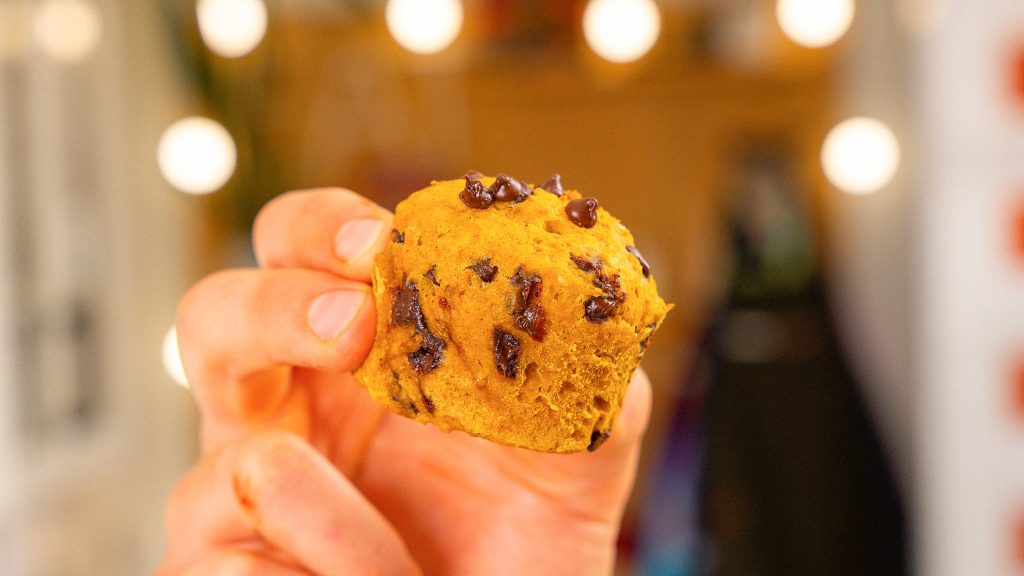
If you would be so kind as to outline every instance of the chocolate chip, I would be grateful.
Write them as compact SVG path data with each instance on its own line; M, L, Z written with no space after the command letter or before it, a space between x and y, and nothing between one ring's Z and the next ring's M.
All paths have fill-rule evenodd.
M561 198L564 194L564 189L561 180L560 174L554 174L543 184L539 187Z
M589 273L601 272L602 268L602 263L599 257L586 258L570 255L570 258L580 270Z
M485 258L480 260L466 268L474 271L484 283L489 283L493 281L498 272L498 267L491 265L491 258Z
M601 270L592 282L594 286L600 288L605 294L618 300L623 301L625 297L620 291L620 281L619 276L614 274L608 275Z
M570 201L566 206L565 211L570 221L579 227L590 228L596 224L598 217L597 212L598 202L596 198L589 197Z
M392 242L399 244L404 244L405 238L405 233L393 228L391 232Z
M435 263L423 276L427 279L431 281L435 286L441 286L436 276L436 270L437 266Z
M474 209L487 209L494 201L494 197L490 190L484 187L484 185L479 181L466 176L466 185L459 197L462 202L467 206Z
M626 250L635 257L636 257L640 264L642 268L642 273L645 278L650 278L650 267L648 263L636 247L632 246L627 246Z
M525 332L538 341L543 341L547 330L547 324L545 312L539 304L531 304L519 314L514 319L516 327Z
M604 296L595 296L588 299L585 303L585 318L591 322L601 324L616 313L618 307L618 303L615 298Z
M586 449L590 452L594 452L610 438L611 433L610 429L602 432L595 430L592 433L590 443Z
M393 325L404 325L415 321L418 316L422 314L420 307L418 290L413 282L407 281L401 286L392 290L393 300L391 321Z
M528 273L520 266L510 281L518 290L516 294L513 309L513 316L516 327L525 332L538 341L543 341L547 330L547 322L546 315L539 301L544 280L538 275Z
M422 339L421 346L416 350L408 354L408 359L414 370L420 374L428 374L438 367L443 357L444 342L429 331L421 332Z
M521 349L521 345L518 339L513 335L498 328L493 329L493 347L496 367L499 373L513 380L516 376L518 360Z
M439 307L446 311L451 311L452 307L449 301L445 296L441 296L438 301Z
M614 316L618 309L619 305L625 301L626 295L622 292L619 276L615 274L609 275L604 272L602 263L599 257L586 258L570 255L570 258L581 271L595 274L592 284L603 291L603 295L589 298L584 304L584 316L588 321L599 324Z
M494 201L503 202L519 203L527 199L532 193L529 187L524 183L505 174L499 174L494 182L488 190L493 195Z
M464 176L465 178L475 180L479 180L486 176L479 171L475 170L469 170Z
M413 323L416 331L421 337L421 344L418 349L408 354L409 361L415 371L420 374L426 374L437 368L443 358L444 342L430 331L421 307L418 289L413 281L407 279L403 285L393 290L392 319L392 325L401 325Z

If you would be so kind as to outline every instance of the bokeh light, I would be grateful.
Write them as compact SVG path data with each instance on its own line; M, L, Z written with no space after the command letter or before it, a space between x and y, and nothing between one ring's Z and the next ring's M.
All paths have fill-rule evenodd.
M461 30L463 22L463 7L460 0L388 0L385 12L387 26L391 34L400 45L411 52L422 54L432 54L444 50L455 40Z
M852 194L867 194L878 191L890 182L898 169L900 161L900 149L898 140L892 130L882 122L868 117L854 117L840 123L831 130L825 139L821 154L822 166L829 181L840 190Z
M95 7L90 3L83 0L47 0L38 5L33 18L33 32L36 41L46 54L59 61L70 63L80 61L92 54L99 42L101 35L101 19Z
M583 29L586 41L593 51L606 60L617 63L623 63L635 61L648 53L658 40L661 26L661 16L653 0L591 0L586 6L583 17Z
M165 336L163 341L162 350L162 359L164 367L167 373L172 379L172 380L188 390L189 386L180 354L177 339L176 327L172 326Z
M237 58L247 54L257 47L264 37L267 29L267 8L262 0L199 0L196 7L199 29L204 43L215 53L226 58Z
M783 33L795 43L811 48L820 48L832 44L841 38L849 29L853 21L855 9L854 0L778 0L776 7L776 15Z
M231 136L223 126L211 119L199 117L190 117L179 121L170 126L161 137L158 149L158 161L161 172L170 184L182 192L193 194L204 194L212 192L223 186L233 174L236 164L236 146Z

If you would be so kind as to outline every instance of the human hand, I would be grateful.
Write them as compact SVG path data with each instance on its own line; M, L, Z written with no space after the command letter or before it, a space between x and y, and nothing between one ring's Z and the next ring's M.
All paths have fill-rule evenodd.
M638 369L611 438L598 452L566 455L538 453L494 444L459 432L445 433L396 415L375 404L349 373L363 361L374 339L375 313L369 283L373 257L390 240L391 214L349 191L331 189L285 194L263 209L254 228L254 247L262 269L223 271L202 281L183 299L177 324L183 362L202 414L202 459L178 486L168 506L169 546L162 573L340 574L598 574L611 572L622 511L634 480L639 447L650 409L650 384Z

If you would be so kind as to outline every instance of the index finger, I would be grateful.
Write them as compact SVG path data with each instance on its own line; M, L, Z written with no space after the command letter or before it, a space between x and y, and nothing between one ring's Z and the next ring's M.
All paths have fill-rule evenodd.
M272 268L310 268L332 273L345 278L366 282L370 279L375 255L384 247L391 237L393 215L388 211L350 190L339 188L326 188L286 193L269 202L259 213L253 226L253 240L255 255L262 266Z
M409 576L421 573L396 530L326 458L296 436L281 432L262 432L230 444L204 458L184 478L173 493L167 507L167 526L169 542L164 565L169 572L193 564L212 552L232 547L253 550L266 545L276 553L324 576L363 574Z

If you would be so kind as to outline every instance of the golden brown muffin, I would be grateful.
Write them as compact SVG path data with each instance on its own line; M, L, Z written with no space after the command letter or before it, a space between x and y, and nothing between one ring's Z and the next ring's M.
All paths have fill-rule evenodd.
M373 281L378 316L376 337L371 353L355 375L377 401L398 413L445 430L459 430L503 444L548 452L594 450L609 437L629 380L652 335L670 308L659 296L650 269L635 247L631 233L592 198L582 198L577 191L563 189L557 175L538 188L503 175L495 179L473 173L460 180L435 182L397 205L392 242L377 258Z

